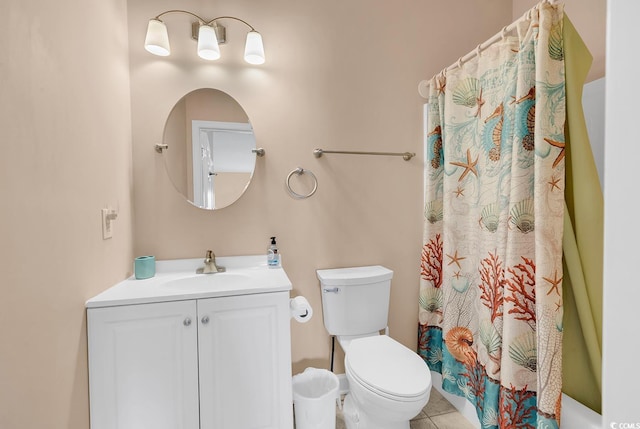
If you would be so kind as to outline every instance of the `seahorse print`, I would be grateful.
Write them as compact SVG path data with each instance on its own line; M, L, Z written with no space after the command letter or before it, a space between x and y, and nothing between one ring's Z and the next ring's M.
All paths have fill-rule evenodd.
M482 145L491 161L498 161L500 158L500 154L502 134L504 119L504 113L503 102L494 111L492 114L485 119L485 127L482 136Z
M516 136L518 140L522 142L522 146L525 150L530 151L534 149L535 108L535 87L532 87L526 95L516 100Z
M434 128L434 130L427 135L428 157L432 167L437 170L444 162L444 153L442 145L442 137L441 126L439 125Z

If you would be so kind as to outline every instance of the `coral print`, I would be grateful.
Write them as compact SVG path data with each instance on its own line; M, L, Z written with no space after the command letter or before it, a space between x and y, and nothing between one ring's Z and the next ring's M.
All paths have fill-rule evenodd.
M439 75L431 81L425 133L427 166L425 180L424 235L420 272L418 352L432 369L442 373L442 389L465 398L474 405L483 428L559 428L560 418L562 327L562 244L564 195L561 190L565 172L564 116L565 112L564 52L562 34L563 8L542 2L518 28L468 62Z

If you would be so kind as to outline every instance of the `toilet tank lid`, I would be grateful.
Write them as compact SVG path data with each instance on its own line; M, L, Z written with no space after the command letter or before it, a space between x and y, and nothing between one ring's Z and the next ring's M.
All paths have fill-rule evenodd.
M369 266L329 269L317 270L317 275L322 284L327 285L351 285L372 283L389 280L393 277L393 271L380 265Z

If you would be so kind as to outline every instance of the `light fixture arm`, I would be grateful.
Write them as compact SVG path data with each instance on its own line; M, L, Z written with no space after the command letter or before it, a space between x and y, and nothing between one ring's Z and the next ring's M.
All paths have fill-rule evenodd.
M207 25L213 24L216 21L220 19L230 19L238 21L243 23L249 27L251 31L256 31L255 28L245 21L239 18L232 16L221 16L204 23Z
M177 13L182 13L190 15L194 17L200 21L202 23L206 23L207 21L199 16L191 12L184 10L179 10L175 9L173 10L168 10L157 15L154 19L159 20L163 16L168 14Z
M161 21L160 18L165 15L175 13L182 13L187 14L197 19L202 24L207 25L211 25L216 21L222 19L230 19L238 21L243 23L249 27L251 31L256 31L254 27L247 22L239 18L232 16L222 16L214 18L210 20L206 20L199 16L191 12L184 10L174 9L172 10L168 10L161 13L154 18Z

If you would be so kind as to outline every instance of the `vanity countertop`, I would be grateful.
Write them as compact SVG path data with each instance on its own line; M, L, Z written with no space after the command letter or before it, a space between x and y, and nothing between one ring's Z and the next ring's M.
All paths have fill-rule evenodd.
M172 301L286 291L292 290L292 285L283 268L268 268L265 255L255 255L251 256L216 257L217 265L225 268L226 272L211 274L196 274L196 270L204 265L202 258L156 261L156 276L139 281L133 276L115 285L87 301L85 307L90 308Z

